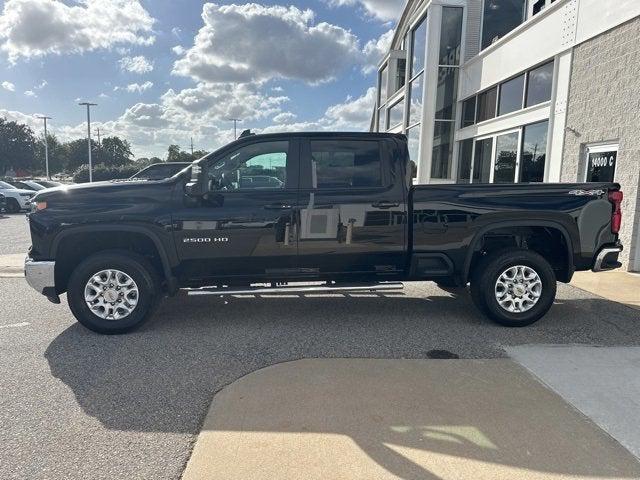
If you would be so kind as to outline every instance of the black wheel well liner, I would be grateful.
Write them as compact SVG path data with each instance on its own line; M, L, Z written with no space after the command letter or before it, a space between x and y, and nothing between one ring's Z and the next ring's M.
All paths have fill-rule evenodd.
M470 243L466 254L462 272L462 278L464 283L468 282L470 275L473 262L485 237L493 231L512 228L516 230L519 228L545 228L558 231L564 240L566 250L564 253L566 256L566 278L560 281L569 281L573 275L575 267L574 254L574 244L571 236L565 226L558 222L547 220L524 220L520 221L513 221L497 222L489 224L481 228L474 236Z
M64 259L59 258L59 253L68 241L101 233L124 234L124 237L129 239L133 236L137 236L146 240L155 248L159 265L157 265L158 273L165 282L170 293L174 293L177 288L177 283L171 268L177 264L177 256L176 252L169 252L160 239L154 232L147 228L141 226L129 225L113 225L104 225L94 226L88 225L75 227L61 232L55 237L52 243L50 253L50 257L56 259L56 270L58 270L58 262L64 263ZM104 242L105 244L98 248L89 248L84 250L94 253L100 251L113 249L118 242ZM56 289L60 294L62 290L57 285L58 272L56 272ZM68 271L64 284L65 289L68 280ZM119 242L123 237L119 237Z

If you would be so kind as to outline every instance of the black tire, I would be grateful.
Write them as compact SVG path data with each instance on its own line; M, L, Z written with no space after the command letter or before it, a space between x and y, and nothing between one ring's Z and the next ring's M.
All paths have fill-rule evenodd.
M509 327L523 327L533 324L547 313L555 300L557 285L555 274L550 264L540 255L532 251L520 249L510 249L498 252L482 259L475 267L471 285L471 295L475 304L481 312L499 324ZM522 266L531 268L539 277L542 287L540 296L535 304L525 311L519 312L512 312L501 306L496 297L496 284L503 272L514 266Z
M102 334L121 334L130 332L141 326L151 315L160 296L160 283L156 272L152 265L142 256L127 252L113 251L96 253L89 257L76 267L71 276L68 284L67 297L70 308L77 321L92 331ZM117 320L101 318L90 309L85 300L85 288L90 278L99 272L109 269L117 270L126 274L134 281L138 288L137 303L129 315L124 318Z
M19 213L21 209L19 204L17 200L13 198L7 198L6 201L6 205L5 209L7 213Z

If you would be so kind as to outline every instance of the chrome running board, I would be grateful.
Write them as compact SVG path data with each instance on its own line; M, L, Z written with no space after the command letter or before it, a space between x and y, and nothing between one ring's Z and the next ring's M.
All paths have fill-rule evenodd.
M206 287L195 289L186 289L189 296L210 295L220 296L229 295L273 294L308 293L325 293L340 292L344 293L353 292L372 292L396 290L403 289L404 285L399 282L387 282L389 283L365 284L310 285L301 285L270 287L249 287L241 289Z

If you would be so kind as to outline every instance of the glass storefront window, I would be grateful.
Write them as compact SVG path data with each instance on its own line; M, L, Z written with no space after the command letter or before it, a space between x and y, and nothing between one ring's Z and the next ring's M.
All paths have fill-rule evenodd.
M413 77L421 72L424 68L426 53L427 27L426 16L412 32L412 57L411 72L410 76Z
M474 139L467 139L460 142L459 148L458 169L457 183L470 183L471 171Z
M497 91L497 87L494 87L478 95L477 116L476 121L480 122L494 118L495 118L496 113Z
M421 129L421 125L419 124L407 130L406 134L408 138L408 142L409 158L418 164L419 164L419 152Z
M387 97L388 75L388 66L385 66L379 73L379 84L380 88L379 91L379 106L382 106L386 101Z
M523 74L500 85L500 96L498 110L498 115L502 115L523 109L524 83L525 75Z
M494 170L494 183L513 183L515 180L515 176L517 161L519 132L510 133L498 136L496 140L496 156Z
M524 21L525 16L526 0L484 0L484 4L482 24L482 49L486 48L510 32Z
M490 183L490 175L492 160L493 138L488 138L486 139L475 141L475 152L473 166L473 183Z
M542 122L525 126L523 130L523 138L520 179L521 182L543 182L544 178L549 121Z
M431 178L438 179L446 179L450 178L451 162L453 148L454 142L453 143L454 126L453 122L445 121L436 121L434 128L434 135L432 155L432 159Z
M406 59L398 59L396 65L396 78L394 92L398 91L405 85L406 81Z
M552 61L535 69L530 71L528 75L527 95L526 102L526 107L536 105L550 100L552 91L554 66L554 62Z
M418 122L421 122L422 115L423 95L423 82L424 74L422 74L411 82L410 95L410 107L408 125L410 126Z
M454 118L457 93L457 79L458 69L453 67L440 67L438 70L438 78L436 100L436 108L435 119L445 119L449 120Z
M386 128L390 129L402 124L404 119L404 98L402 98L388 109L387 114L387 123Z
M439 65L459 65L460 59L462 29L463 9L455 7L443 7L442 12L442 23L440 43L439 61Z
M461 128L463 128L475 124L475 119L476 111L475 113L476 105L476 96L466 99L462 104L462 111Z

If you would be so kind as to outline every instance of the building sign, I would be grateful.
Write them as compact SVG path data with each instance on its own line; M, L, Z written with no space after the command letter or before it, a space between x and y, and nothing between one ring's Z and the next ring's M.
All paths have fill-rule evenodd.
M603 146L591 147L587 148L587 157L586 182L614 182L618 150L618 145L607 145Z

